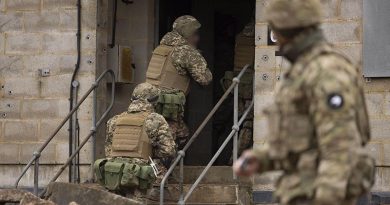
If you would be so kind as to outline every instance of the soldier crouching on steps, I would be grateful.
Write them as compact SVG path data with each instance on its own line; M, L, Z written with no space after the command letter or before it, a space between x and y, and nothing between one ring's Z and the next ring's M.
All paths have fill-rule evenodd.
M160 90L148 83L142 83L135 88L128 111L113 117L107 122L107 132L106 145L105 149L107 158L95 161L95 171L98 182L109 190L130 196L140 199L145 195L147 190L151 188L154 183L159 183L166 171L176 153L176 145L168 124L165 120L163 116L154 112L154 108L160 95ZM156 163L157 170L149 164ZM153 162L149 161L153 158Z
M337 52L325 39L320 28L321 16L321 5L319 0L272 0L266 9L265 14L268 21L275 34L283 56L291 62L292 66L284 73L281 84L278 88L275 98L275 103L265 110L268 120L270 136L266 144L260 148L245 152L239 160L233 166L235 173L241 176L248 176L258 173L275 170L280 170L284 172L276 184L275 198L283 205L354 205L359 197L369 192L374 182L374 159L368 155L364 148L370 139L370 132L361 76L358 69L345 57Z
M197 49L199 41L199 35L198 31L201 26L198 20L191 16L182 16L175 20L172 31L167 33L161 41L159 46L154 50L147 72L147 82L159 87L163 91L159 100L159 105L156 111L164 116L169 124L174 136L179 149L182 149L188 140L189 134L188 128L184 121L184 109L187 95L189 91L190 79L194 80L200 85L205 86L211 83L212 79L212 74L208 68L206 60Z

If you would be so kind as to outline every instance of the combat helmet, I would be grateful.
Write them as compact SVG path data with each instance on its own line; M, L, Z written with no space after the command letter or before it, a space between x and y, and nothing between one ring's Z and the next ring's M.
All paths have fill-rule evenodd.
M321 4L319 0L272 0L268 5L265 10L265 18L270 24L273 29L280 29L278 30L301 28L308 27L320 24L322 16Z
M160 89L159 89L155 86L154 86L149 83L140 83L134 90L132 96L132 101L137 100L142 100L152 102L154 102L158 100L160 93Z
M200 22L194 17L189 15L185 15L176 19L173 24L173 30L177 32L185 38L187 38L194 34L201 26Z

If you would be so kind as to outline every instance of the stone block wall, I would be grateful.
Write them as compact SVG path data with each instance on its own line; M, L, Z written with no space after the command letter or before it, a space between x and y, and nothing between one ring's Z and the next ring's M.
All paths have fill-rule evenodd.
M25 163L32 157L32 153L47 139L67 113L69 109L69 92L71 76L75 67L77 56L76 45L77 13L76 0L0 0L0 175L5 177L0 178L0 187L11 186ZM96 60L97 0L82 0L82 46L81 68L77 79L80 83L79 97L86 92L95 78L96 66ZM66 124L55 139L42 154L41 161L42 165L40 175L41 185L44 185L60 164L66 160L68 151L68 125ZM88 133L91 126L91 98L89 98L79 113L82 137ZM89 163L90 158L91 146L87 146L81 153L81 163ZM31 169L22 181L21 186L32 186L32 174ZM49 69L50 75L46 77L39 75L39 69ZM82 178L87 177L88 165L82 168ZM67 171L62 178L67 180Z
M288 66L288 62L280 57L275 57L275 51L277 48L273 46L267 46L267 25L264 19L263 12L264 5L270 0L257 0L256 23L256 58L255 67L256 71L255 122L255 146L261 146L265 142L267 135L266 121L261 111L273 100L275 87L279 82L279 77L286 66ZM390 155L386 148L390 148L390 79L386 78L380 79L365 79L365 90L370 118L372 134L373 139L368 146L369 151L376 157L378 167L377 172L377 181L375 187L375 191L388 191L390 187L388 182L390 181L390 169L385 167L390 165ZM339 50L347 55L358 66L362 65L362 37L363 32L362 21L362 0L322 0L325 17L322 27L328 40L336 46ZM275 175L269 175L255 178L256 189L261 190L268 189L272 189L272 179Z

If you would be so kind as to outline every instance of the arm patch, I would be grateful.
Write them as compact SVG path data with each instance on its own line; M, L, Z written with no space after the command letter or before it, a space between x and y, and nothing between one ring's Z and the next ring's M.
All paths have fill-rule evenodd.
M327 103L329 107L330 108L334 110L336 110L342 108L344 104L344 99L342 95L337 93L333 93L328 96Z

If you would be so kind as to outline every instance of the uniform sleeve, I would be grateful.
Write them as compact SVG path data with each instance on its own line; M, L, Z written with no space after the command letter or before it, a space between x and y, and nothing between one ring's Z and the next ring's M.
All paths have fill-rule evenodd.
M153 153L155 158L170 158L174 156L176 152L176 145L168 124L164 118L164 117L156 113L151 113L147 118L145 122L145 126L146 132L150 139L153 147Z
M193 79L199 84L204 86L210 84L212 81L212 74L208 68L207 63L203 56L199 53L199 51L191 47L191 46L186 45L176 48L176 51L172 53L172 57L174 66L186 70Z
M274 161L269 157L269 146L270 145L266 144L265 145L259 148L257 148L253 149L254 155L255 153L256 158L259 162L260 166L259 167L258 173L260 174L265 172L270 171L276 170L274 165Z
M351 164L355 161L357 156L354 152L361 144L360 136L356 121L355 105L357 92L354 92L357 86L351 76L351 73L347 73L339 64L333 63L329 63L324 65L319 64L323 71L318 77L316 82L310 90L309 108L310 116L314 124L320 154L318 172L318 176L316 182L316 200L333 204L345 198L346 194L348 181L352 168ZM343 65L348 67L348 64ZM333 199L333 202L328 201Z

